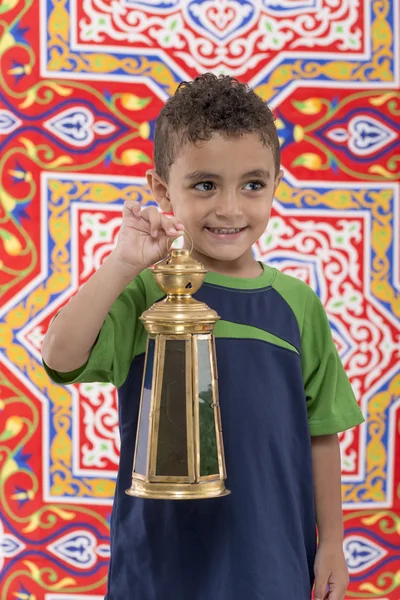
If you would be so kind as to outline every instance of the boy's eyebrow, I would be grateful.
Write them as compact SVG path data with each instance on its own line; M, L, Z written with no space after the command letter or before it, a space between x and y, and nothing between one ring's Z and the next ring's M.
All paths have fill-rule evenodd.
M196 180L203 179L201 180L208 179L221 179L221 176L215 173L207 171L195 171L190 173L185 176L185 180ZM240 177L243 179L253 177L258 177L268 179L271 177L270 172L266 170L262 169L256 169L245 173Z
M206 171L195 171L190 173L185 176L185 180L210 179L217 179L221 177L218 174Z
M271 175L269 171L262 169L256 169L246 173L242 176L243 178L254 177L258 177L262 178L269 179Z

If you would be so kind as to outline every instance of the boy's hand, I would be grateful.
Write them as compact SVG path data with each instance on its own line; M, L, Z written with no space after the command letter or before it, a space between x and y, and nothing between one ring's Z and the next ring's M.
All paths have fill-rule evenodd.
M344 600L346 591L349 581L348 570L341 542L321 542L318 548L314 565L315 581L314 596L315 600Z
M160 213L154 205L142 209L140 203L135 201L125 201L123 208L123 217L116 247L113 251L114 256L127 268L134 273L140 272L162 259L168 253L166 244L168 237L175 239L183 233L184 226L174 218L170 218Z

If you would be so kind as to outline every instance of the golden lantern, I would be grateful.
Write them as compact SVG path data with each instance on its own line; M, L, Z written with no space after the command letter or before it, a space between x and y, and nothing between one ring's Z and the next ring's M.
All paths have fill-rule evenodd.
M131 484L128 495L156 499L197 499L223 496L230 493L225 487L226 474L218 394L215 343L213 332L214 325L219 318L218 314L203 303L195 300L191 297L202 285L206 272L204 266L195 260L188 249L168 249L169 255L152 269L156 283L167 296L164 300L156 303L143 313L141 317L148 335Z

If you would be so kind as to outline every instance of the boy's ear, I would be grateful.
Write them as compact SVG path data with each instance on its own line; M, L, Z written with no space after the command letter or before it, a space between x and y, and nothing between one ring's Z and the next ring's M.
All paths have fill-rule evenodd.
M158 175L154 169L151 169L146 172L146 176L148 184L153 194L155 200L163 212L167 212L168 213L172 212L172 207L169 195L168 184Z
M281 168L276 178L274 186L274 194L276 190L281 181L284 174L284 172Z

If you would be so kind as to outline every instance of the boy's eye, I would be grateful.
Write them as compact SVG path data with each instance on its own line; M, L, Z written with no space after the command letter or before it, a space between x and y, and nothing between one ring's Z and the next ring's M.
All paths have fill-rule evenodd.
M214 183L210 181L203 181L205 182L201 182L195 185L194 188L200 191L205 191L207 192L212 190L214 186Z
M265 183L261 181L250 181L252 182L248 182L245 186L245 188L250 189L250 191L258 191L263 188L265 187ZM246 186L251 186L249 187Z
M200 191L206 192L211 191L215 188L215 184L211 181L204 181L195 185L194 188ZM252 181L245 184L244 189L252 191L258 191L266 186L265 182L259 181Z

